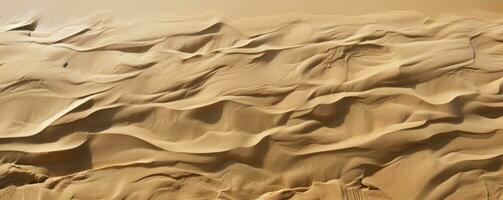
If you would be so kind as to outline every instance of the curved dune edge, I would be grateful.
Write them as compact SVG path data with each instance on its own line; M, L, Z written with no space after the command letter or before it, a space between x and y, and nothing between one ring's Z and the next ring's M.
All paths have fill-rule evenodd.
M0 132L0 199L342 199L355 200L408 199L497 199L502 197L503 166L503 19L454 16L432 19L415 12L387 12L355 17L299 15L275 16L232 21L215 15L192 17L162 17L134 22L117 22L112 16L98 15L59 28L53 32L37 31L35 17L0 27Z

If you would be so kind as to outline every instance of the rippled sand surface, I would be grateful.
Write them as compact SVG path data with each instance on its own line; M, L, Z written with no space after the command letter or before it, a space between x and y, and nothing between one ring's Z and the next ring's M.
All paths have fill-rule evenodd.
M0 26L0 199L256 199L268 200L305 199L388 200L501 199L503 182L503 20L456 16L431 19L415 12L386 12L355 17L294 15L230 20L214 15L194 17L164 17L127 23L118 21L111 16L99 15L62 26L55 31L45 32L36 29L36 20L23 20Z

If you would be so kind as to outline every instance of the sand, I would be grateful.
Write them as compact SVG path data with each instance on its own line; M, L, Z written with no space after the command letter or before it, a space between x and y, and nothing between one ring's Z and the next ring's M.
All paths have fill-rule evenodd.
M477 16L481 10L485 12L503 13L503 1L499 0L372 0L253 0L244 1L236 0L140 0L85 0L75 1L63 0L1 0L0 7L0 26L13 20L17 20L31 14L37 15L38 23L37 30L58 28L65 24L71 23L86 16L93 15L99 12L106 12L113 14L114 18L127 21L136 20L141 20L163 16L197 16L203 14L212 13L219 16L224 16L229 19L237 19L290 14L295 13L317 15L343 15L347 16L364 15L378 12L397 11L415 11L431 17L455 14L461 14L466 17L474 11Z
M187 199L281 200L285 199L386 200L501 199L503 187L503 17L470 17L459 15L432 18L418 12L398 11L373 13L357 16L292 14L236 19L231 19L215 14L205 14L193 17L158 16L134 21L121 21L108 14L99 14L64 24L48 32L37 28L37 17L25 17L0 26L0 195L0 199Z

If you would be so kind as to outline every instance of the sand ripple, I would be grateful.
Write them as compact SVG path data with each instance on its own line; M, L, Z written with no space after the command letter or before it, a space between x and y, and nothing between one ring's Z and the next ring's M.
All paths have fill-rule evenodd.
M330 199L367 200L456 199L497 199L502 197L503 177L503 21L463 17L449 17L433 20L414 12L390 12L357 17L292 15L231 21L214 15L182 18L165 17L128 23L115 21L111 16L99 15L64 26L52 32L36 31L36 20L27 20L0 27L0 150L0 199Z

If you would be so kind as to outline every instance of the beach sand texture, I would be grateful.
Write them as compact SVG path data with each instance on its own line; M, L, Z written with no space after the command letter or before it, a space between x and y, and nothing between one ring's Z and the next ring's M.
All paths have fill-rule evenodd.
M26 18L0 26L0 199L237 199L281 200L285 199L396 200L497 200L503 198L503 18L478 18L451 15L433 19L417 12L396 11L353 16L295 14L235 19L209 14L192 17L156 17L133 21L118 21L110 14L99 14L46 31L36 30L37 18Z

